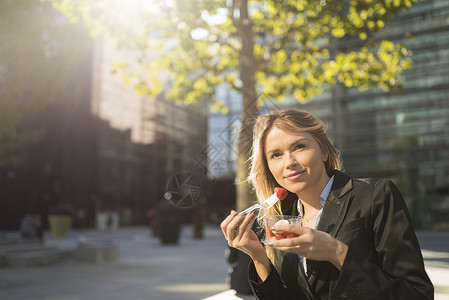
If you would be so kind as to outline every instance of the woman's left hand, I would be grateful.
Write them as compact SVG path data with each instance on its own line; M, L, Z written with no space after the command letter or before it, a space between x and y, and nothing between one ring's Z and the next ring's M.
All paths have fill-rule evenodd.
M327 261L333 264L337 269L341 270L343 264L345 259L348 248L348 246L342 242L336 239L329 234L322 231L315 230L310 228L291 224L286 225L276 225L276 231L280 232L284 231L293 233L300 236L276 240L269 244L278 250L297 254L312 260L323 261Z

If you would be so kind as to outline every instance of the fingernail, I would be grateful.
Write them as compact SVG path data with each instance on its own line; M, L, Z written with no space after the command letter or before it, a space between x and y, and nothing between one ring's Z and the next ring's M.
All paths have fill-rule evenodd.
M273 241L267 241L263 243L266 245L273 245Z
M234 216L238 214L236 211L232 210L230 214L232 216Z

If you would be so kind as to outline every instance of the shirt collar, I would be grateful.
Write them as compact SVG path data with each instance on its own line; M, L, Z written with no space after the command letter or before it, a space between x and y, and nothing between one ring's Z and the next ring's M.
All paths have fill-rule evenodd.
M322 191L320 195L320 203L323 208L331 191L332 186L334 179L334 174L329 180L328 182ZM297 208L300 216L302 216L303 213L302 212L300 199L298 199L298 204ZM319 212L318 216L322 215Z
M327 184L324 188L320 195L320 203L324 208L324 206L331 191L332 186L334 179L334 174L330 179Z

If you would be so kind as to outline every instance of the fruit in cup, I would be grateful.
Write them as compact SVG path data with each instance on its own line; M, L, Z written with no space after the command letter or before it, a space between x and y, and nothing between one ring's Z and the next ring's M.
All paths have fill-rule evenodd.
M288 232L279 232L271 230L271 229L269 226L267 231L269 239L270 238L282 239L287 238L298 237L299 235L294 233ZM274 226L281 225L285 225L289 224L289 221L287 220L278 220L274 225Z
M281 220L277 221L274 225L274 226L281 225L287 225L289 224L288 220ZM273 233L276 235L280 233L278 232L273 231Z

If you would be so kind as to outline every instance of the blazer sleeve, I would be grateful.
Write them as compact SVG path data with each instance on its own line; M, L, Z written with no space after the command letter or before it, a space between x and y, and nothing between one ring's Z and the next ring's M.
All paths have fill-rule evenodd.
M285 300L294 299L308 299L302 294L300 289L295 289L295 291L291 291L285 287L283 282L276 269L270 261L270 272L268 276L265 281L262 281L258 275L254 265L253 261L249 264L248 273L248 278L251 288L256 299L261 300L276 300L281 299Z
M335 291L351 299L433 299L434 292L432 283L426 273L420 247L412 225L408 210L401 194L391 180L377 180L374 185L372 194L371 213L373 248L377 262L368 259L365 253L358 253L356 249L350 247L335 287Z

